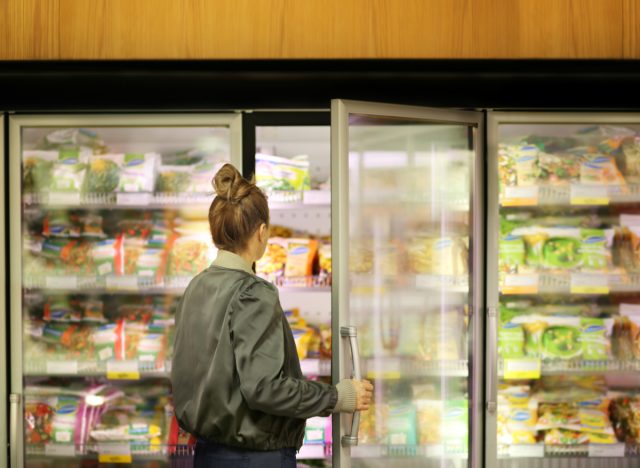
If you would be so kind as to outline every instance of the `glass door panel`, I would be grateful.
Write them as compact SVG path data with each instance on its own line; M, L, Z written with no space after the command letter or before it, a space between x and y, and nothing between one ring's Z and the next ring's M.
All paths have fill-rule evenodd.
M637 257L637 234L640 223L640 171L640 118L636 115L555 114L497 114L491 121L491 178L491 209L490 227L488 300L492 315L488 360L497 359L495 386L487 389L492 408L487 417L489 444L495 444L494 459L487 459L490 466L511 467L542 467L561 462L568 468L604 466L618 467L637 466L640 449L640 434L633 423L640 407L639 322L640 288Z
M83 466L87 463L115 462L157 466L179 456L189 457L188 435L179 432L173 413L169 381L176 301L192 277L207 266L215 256L206 216L213 197L211 181L218 164L230 161L238 165L239 116L23 116L11 118L10 192L11 234L11 393L20 397L22 407L12 422L12 448L18 459L17 466Z
M342 112L343 121L333 138L345 139L339 160L334 152L334 198L340 197L338 219L333 218L338 227L338 297L341 326L349 326L357 335L362 377L371 380L375 387L374 405L360 415L357 445L341 449L341 460L349 458L352 466L438 466L446 460L447 466L468 466L470 453L473 401L478 395L470 371L476 363L471 359L476 323L471 320L474 307L479 305L475 295L476 261L473 254L479 242L474 194L476 170L477 117L475 113L463 114L458 122L451 116L434 115L423 109L338 102L334 105L333 112ZM342 428L349 434L352 422L350 417L343 417ZM341 356L350 355L346 340L341 340ZM349 375L351 363L341 360L343 375Z

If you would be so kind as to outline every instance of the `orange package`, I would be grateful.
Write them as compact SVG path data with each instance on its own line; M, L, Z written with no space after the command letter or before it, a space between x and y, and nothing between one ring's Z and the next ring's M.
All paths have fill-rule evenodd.
M295 238L297 239L289 239L287 245L287 259L285 269L285 277L297 277L312 276L314 264L317 256L318 246L317 240L313 239Z

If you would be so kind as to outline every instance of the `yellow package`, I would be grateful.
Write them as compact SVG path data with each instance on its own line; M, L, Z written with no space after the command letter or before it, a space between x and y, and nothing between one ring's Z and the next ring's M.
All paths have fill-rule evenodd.
M285 269L285 277L298 277L311 276L313 272L313 265L317 252L317 241L313 239L289 239L287 246L287 257Z

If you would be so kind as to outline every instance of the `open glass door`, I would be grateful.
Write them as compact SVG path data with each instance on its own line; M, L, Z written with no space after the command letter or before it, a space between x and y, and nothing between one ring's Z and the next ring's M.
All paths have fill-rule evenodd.
M332 213L334 269L332 302L333 346L332 382L337 383L342 377L366 378L374 382L374 405L363 414L333 416L334 466L399 467L415 466L480 467L482 458L482 358L483 302L481 149L482 115L477 112L437 110L417 107L337 100L332 101Z

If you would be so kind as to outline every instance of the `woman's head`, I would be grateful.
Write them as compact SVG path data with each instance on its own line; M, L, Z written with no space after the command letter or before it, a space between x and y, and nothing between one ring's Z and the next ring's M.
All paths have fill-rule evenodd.
M213 185L217 195L210 206L209 215L209 223L213 242L217 248L237 253L244 252L251 247L256 233L260 234L260 240L266 247L266 239L269 222L269 210L266 196L254 183L246 180L241 175L231 164L225 164L214 176ZM263 246L257 257L261 256L264 250Z

